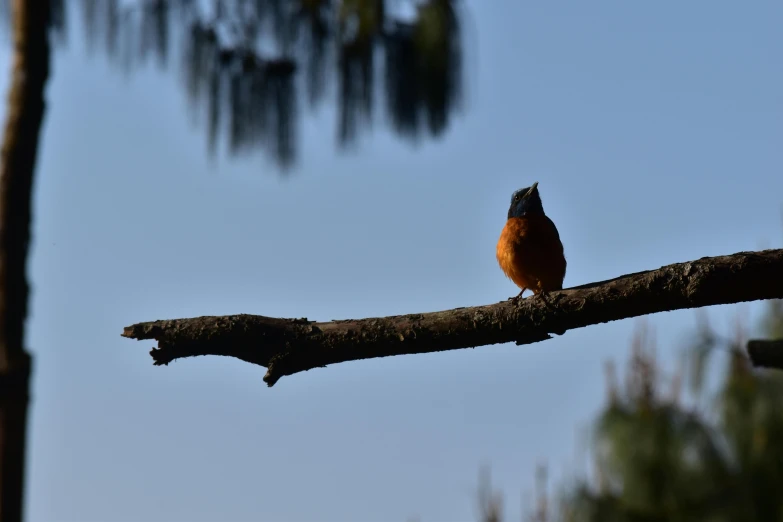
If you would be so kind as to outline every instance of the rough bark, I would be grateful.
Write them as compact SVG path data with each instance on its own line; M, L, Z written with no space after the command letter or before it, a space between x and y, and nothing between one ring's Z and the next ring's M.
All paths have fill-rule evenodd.
M168 320L141 323L126 327L122 335L134 339L156 339L159 345L150 352L156 365L165 365L176 359L201 355L229 355L268 368L264 381L271 387L283 376L335 363L395 355L425 353L509 342L528 344L552 338L549 334L606 322L667 311L783 297L783 249L758 252L746 252L670 265L655 270L626 275L610 280L550 293L547 299L535 297L483 306L397 316L325 322L244 315Z
M749 340L747 347L747 351L752 364L756 367L778 369L783 369L783 338L776 340Z
M28 303L28 286L26 276L26 265L30 235L32 189L41 127L45 110L44 91L49 71L50 52L48 38L49 0L12 0L13 29L13 48L10 90L8 96L7 118L0 155L0 522L21 521L24 501L26 436L31 358L24 347L25 325Z

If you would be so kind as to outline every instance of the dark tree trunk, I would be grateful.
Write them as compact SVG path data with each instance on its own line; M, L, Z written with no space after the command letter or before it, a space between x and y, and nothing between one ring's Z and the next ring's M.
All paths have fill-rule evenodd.
M21 522L24 499L27 413L28 408L31 359L24 346L24 332L28 300L26 269L31 220L31 198L40 131L44 113L44 91L49 72L50 51L48 37L50 0L12 0L13 44L11 84L8 96L7 118L0 155L0 522Z

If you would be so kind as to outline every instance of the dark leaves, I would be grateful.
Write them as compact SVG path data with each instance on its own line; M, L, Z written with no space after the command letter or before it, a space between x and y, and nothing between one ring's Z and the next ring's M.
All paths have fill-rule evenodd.
M205 105L208 115L208 142L210 152L215 153L219 133L225 132L228 149L231 154L237 154L265 146L282 168L292 164L295 154L295 118L296 100L294 83L295 63L289 59L262 60L253 52L242 46L222 47L216 31L209 25L193 25L186 46L184 66L188 93L192 106L197 111Z
M154 57L160 66L168 65L174 34L181 38L180 50L185 89L195 113L206 111L208 150L214 152L222 135L229 154L264 150L283 168L290 166L296 157L296 109L300 88L311 108L323 101L330 85L335 80L338 111L338 142L342 147L355 142L362 128L370 128L377 99L376 84L381 69L389 123L398 134L416 140L424 133L434 136L442 135L458 105L461 89L461 53L458 17L453 0L418 0L414 20L394 19L383 0L213 0L206 2L191 0L136 0L130 3L117 0L81 0L82 19L88 50L103 49L110 58L128 70ZM53 10L52 27L64 35L66 16L64 0L51 0ZM385 55L383 63L377 63L376 55ZM7 0L0 0L0 6L7 10Z
M743 351L744 336L739 328L734 338L721 338L703 322L692 355L698 369L694 378L700 380L707 357L719 353L725 356L725 376L710 407L700 407L700 393L694 393L692 404L684 405L677 398L660 393L662 378L651 349L637 340L629 369L627 384L622 391L611 385L609 402L599 418L594 446L599 480L579 482L564 498L559 508L562 520L604 521L665 520L695 521L708 520L719 522L781 520L783 504L778 493L783 485L783 377L780 372L755 371ZM700 383L692 389L699 392L704 384Z

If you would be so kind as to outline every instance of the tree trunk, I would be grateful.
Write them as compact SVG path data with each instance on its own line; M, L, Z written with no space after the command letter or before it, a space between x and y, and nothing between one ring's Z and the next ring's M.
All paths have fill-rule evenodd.
M24 346L24 332L28 300L28 286L26 278L26 265L30 236L32 187L37 155L39 135L44 113L44 91L49 72L50 51L48 37L50 0L12 0L13 48L10 92L8 96L7 118L0 157L0 522L21 522L24 502L26 435L31 359Z

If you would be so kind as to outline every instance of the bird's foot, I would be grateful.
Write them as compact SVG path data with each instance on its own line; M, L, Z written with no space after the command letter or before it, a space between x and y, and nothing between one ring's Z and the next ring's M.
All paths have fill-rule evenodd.
M539 290L536 295L542 300L546 308L550 310L555 310L554 303L561 297L559 294L557 299L552 298L549 291L544 290ZM564 334L567 330L558 328L559 329L549 332L550 333L560 336Z
M551 297L549 292L545 290L540 289L536 294L538 298L539 297L546 307L551 309L554 308L554 302Z
M528 289L522 289L517 295L509 298L508 300L515 304L517 304L522 298L523 300L522 294Z

